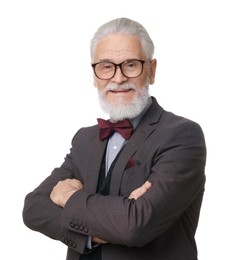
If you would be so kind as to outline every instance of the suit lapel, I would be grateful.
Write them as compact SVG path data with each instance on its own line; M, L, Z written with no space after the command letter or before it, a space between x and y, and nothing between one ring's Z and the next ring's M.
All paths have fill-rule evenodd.
M145 140L156 128L160 117L163 111L162 107L159 106L154 98L153 99L153 103L147 112L142 119L135 131L126 145L123 149L114 167L112 174L110 189L110 195L118 195L119 193L121 179L126 166L129 160L138 149L142 145Z

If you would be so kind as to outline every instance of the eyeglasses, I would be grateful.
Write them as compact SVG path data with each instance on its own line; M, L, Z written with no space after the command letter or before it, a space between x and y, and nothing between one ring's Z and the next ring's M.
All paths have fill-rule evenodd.
M127 60L121 63L117 64L116 64L112 62L104 61L96 63L94 63L91 65L97 78L104 80L108 80L114 77L115 73L116 73L117 67L119 67L123 75L128 78L133 78L138 77L142 74L143 70L143 64L146 62L143 60L131 59L133 60Z

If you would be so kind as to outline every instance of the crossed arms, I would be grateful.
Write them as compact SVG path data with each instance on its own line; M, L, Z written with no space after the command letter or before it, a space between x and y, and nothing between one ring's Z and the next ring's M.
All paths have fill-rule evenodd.
M59 181L54 187L50 195L50 197L53 203L61 207L64 207L69 198L77 191L81 190L85 187L84 186L79 180L75 179L65 179L67 180ZM151 188L151 183L147 180L142 186L136 189L130 194L129 199L135 199L135 200L142 196L147 190ZM93 243L104 244L108 242L104 240L93 235L92 239Z
M78 173L86 173L87 165L84 158L91 152L91 145L88 141L86 130L79 132L77 138L74 142L74 153L69 155L62 166L58 168L32 192L26 196L23 216L25 224L30 228L40 232L54 239L60 240L70 246L63 238L72 242L76 245L73 249L80 253L84 252L85 247L88 236L92 236L95 243L106 243L136 247L142 247L160 236L185 213L191 226L191 236L193 236L196 228L205 179L204 171L205 163L205 143L201 129L195 124L184 121L184 124L177 124L173 129L172 124L169 128L165 127L144 142L141 149L134 154L142 163L133 169L132 174L124 174L120 188L120 195L103 196L92 192L86 181L86 175L79 175ZM96 186L96 180L91 184ZM194 210L187 213L189 208Z

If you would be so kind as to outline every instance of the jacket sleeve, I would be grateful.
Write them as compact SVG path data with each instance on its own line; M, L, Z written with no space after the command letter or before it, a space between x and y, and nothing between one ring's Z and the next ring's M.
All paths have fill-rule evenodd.
M162 234L188 210L193 202L199 197L200 201L204 190L205 176L204 172L206 156L206 151L204 137L201 129L199 125L190 121L186 121L162 136L162 142L156 149L151 158L148 180L152 183L152 187L141 197L135 200L122 196L104 196L87 192L86 189L76 192L67 202L62 213L62 225L68 230L86 235L95 235L111 243L137 247L141 247L152 241ZM190 223L193 227L193 233L196 226L200 208L197 208L190 219ZM152 140L152 146L156 142Z
M84 252L87 239L87 235L72 231L62 226L62 216L63 208L56 205L52 202L50 198L50 194L54 186L61 180L69 178L73 178L73 169L70 156L68 154L63 164L60 168L56 168L49 177L44 180L37 188L26 196L24 204L23 213L23 220L26 226L35 231L37 231L53 239L59 240L68 246L77 251L81 253Z

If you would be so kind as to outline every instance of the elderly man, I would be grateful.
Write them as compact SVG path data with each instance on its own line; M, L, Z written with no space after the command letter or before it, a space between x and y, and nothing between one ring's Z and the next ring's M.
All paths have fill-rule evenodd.
M194 236L197 228L202 199L204 195L206 150L203 132L197 123L164 110L149 93L149 85L153 84L155 79L156 61L153 57L154 45L148 33L141 24L126 18L119 18L102 25L95 34L91 42L91 58L94 75L94 84L98 91L101 106L109 116L109 120L98 118L98 125L82 128L74 135L70 152L60 167L55 169L37 188L26 196L23 214L24 223L30 228L68 245L67 260L91 259L112 260L165 260L169 259L190 260L197 260L197 249Z

